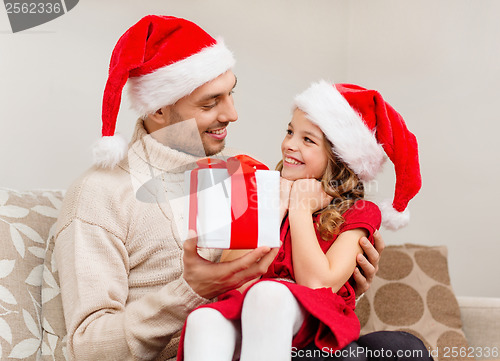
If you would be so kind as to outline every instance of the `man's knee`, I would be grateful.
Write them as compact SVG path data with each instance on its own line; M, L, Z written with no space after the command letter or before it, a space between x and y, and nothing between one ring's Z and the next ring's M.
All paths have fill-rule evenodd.
M368 350L375 351L385 349L386 356L389 351L395 360L432 360L427 349L422 341L415 336L406 332L398 331L380 331L367 334L361 337L358 341L360 346Z

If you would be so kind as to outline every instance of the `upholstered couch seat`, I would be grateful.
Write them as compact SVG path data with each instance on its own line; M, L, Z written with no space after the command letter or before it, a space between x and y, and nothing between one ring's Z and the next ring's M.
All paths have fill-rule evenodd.
M357 311L364 333L376 330L404 330L420 336L429 349L435 351L439 347L435 360L451 360L470 359L459 355L465 352L479 359L500 359L500 298L454 297L448 274L446 247L427 247L416 245L388 246L381 259L381 268L370 290L358 303ZM57 265L52 257L54 225L65 192L53 190L21 192L0 188L0 359L47 360L66 360L66 334L62 312L57 270Z

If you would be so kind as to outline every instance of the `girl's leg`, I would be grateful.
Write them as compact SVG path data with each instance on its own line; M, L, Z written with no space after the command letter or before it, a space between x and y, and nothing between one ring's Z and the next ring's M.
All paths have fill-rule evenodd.
M232 321L228 320L217 310L210 308L201 308L192 312L187 318L186 329L184 339L184 361L232 361L237 341L240 337L239 329Z
M268 281L258 283L249 290L244 300L241 319L242 336L241 355L240 361L272 361L291 361L291 354L292 338L299 330L304 320L305 313L295 298L286 286L277 282Z

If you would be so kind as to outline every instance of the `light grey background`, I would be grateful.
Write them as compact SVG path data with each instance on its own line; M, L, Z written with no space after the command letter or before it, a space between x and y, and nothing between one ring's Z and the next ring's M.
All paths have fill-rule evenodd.
M383 231L387 244L412 243L448 246L452 285L458 295L500 296L500 261L499 210L500 159L498 102L500 77L500 2L492 0L407 1L257 0L252 1L234 0L203 1L199 0L86 0L80 2L71 12L51 22L25 32L12 35L4 8L0 10L0 186L23 190L37 188L66 188L91 163L90 146L100 135L100 107L111 51L120 35L143 15L154 13L185 17L198 23L213 35L222 35L236 56L238 83L235 96L240 120L229 127L229 145L249 151L272 166L280 159L279 145L289 119L291 99L312 81L322 78L337 82L350 82L376 89L401 113L419 141L423 184L422 192L410 203L412 218L410 226L399 232ZM372 192L375 199L392 197L394 183L393 166L388 162ZM129 138L136 120L125 99L118 119L118 130Z

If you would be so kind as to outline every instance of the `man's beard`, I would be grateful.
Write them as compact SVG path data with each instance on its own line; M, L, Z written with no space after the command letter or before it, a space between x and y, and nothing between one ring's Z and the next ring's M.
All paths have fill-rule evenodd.
M206 144L203 144L204 150L204 154L207 156L212 156L217 154L221 152L225 147L225 141L223 141L216 149L208 147Z
M195 118L184 120L179 113L172 109L170 113L169 125L155 132L154 133L154 138L161 143L173 149L186 153L201 157L210 156L217 154L224 149L225 145L224 141L216 148L203 143Z

